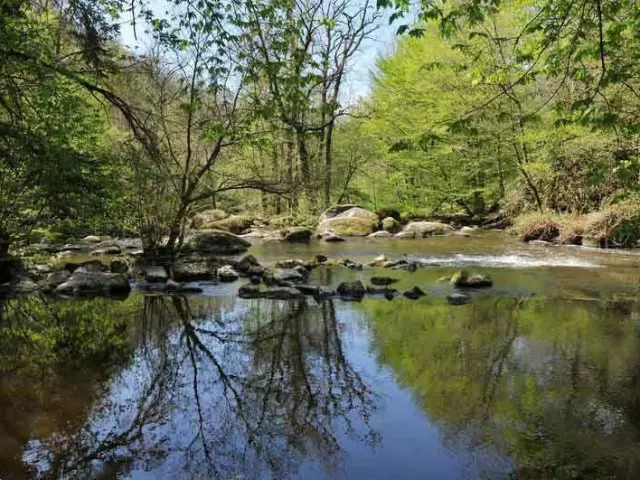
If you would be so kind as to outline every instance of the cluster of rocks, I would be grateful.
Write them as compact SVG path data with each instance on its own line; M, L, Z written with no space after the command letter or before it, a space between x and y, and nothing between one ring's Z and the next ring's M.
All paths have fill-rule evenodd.
M331 206L319 216L315 236L327 242L342 242L348 237L388 238L411 239L439 235L448 235L452 234L469 236L478 231L479 227L464 227L458 230L448 224L435 221L411 221L403 227L399 220L399 215L382 217L355 204L346 204ZM309 242L315 233L307 227L298 227L278 228L268 224L265 220L257 219L247 215L229 215L218 209L199 212L191 219L191 227L197 229L216 229L230 232L249 239L260 239L264 241Z

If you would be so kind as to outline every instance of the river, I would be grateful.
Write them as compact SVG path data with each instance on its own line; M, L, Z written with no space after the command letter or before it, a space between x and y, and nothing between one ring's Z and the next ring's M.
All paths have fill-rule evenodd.
M99 299L63 300L39 295L0 301L0 479L39 478L294 478L405 479L528 478L640 478L640 255L634 253L522 244L503 234L491 232L472 237L442 237L419 240L354 240L338 244L313 242L308 245L256 244L250 250L263 264L286 258L307 259L319 254L365 262L382 253L391 258L410 257L424 265L414 272L366 268L360 272L341 267L320 267L312 272L310 283L326 285L383 274L398 277L397 289L419 286L428 294L419 300L366 298L362 302L243 300L234 294L243 281L228 284L203 284L204 294L184 297L151 295L136 290L125 300ZM445 299L452 287L436 280L462 267L492 276L494 288L472 292L472 303L451 307Z

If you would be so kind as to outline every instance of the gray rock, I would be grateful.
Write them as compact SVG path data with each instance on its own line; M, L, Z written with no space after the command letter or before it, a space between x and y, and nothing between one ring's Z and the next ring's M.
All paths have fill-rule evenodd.
M414 300L418 299L423 296L425 295L424 291L418 287L414 285L411 289L404 292L403 295L407 298Z
M83 262L79 263L73 263L69 262L64 265L63 269L73 273L77 270L81 273L104 272L108 271L108 267L103 263L99 260L92 260Z
M129 266L125 261L117 259L111 261L109 269L112 273L120 273L125 274L129 273Z
M386 217L381 221L383 231L390 232L388 233L393 233L398 232L401 228L400 224L397 220L392 217Z
M167 282L168 278L168 274L166 270L163 266L149 266L145 268L145 280L150 283L163 283Z
M222 282L234 282L239 278L239 274L229 265L225 265L217 269L217 275L218 279Z
M314 296L318 295L320 288L320 287L314 285L304 284L297 284L299 285L295 285L295 288L305 295L310 295Z
M341 242L345 241L345 239L339 235L332 233L330 233L323 237L323 238L325 242L334 243Z
M462 305L470 302L471 298L467 295L462 293L452 293L447 296L448 303L452 305Z
M368 238L388 238L392 237L392 234L387 231L381 230L372 233L368 235Z
M299 259L290 259L286 260L280 260L273 263L274 268L292 269L296 267L305 267L305 262Z
M75 273L65 282L59 285L55 290L56 293L66 295L111 295L128 294L131 288L126 275L113 273L91 272L93 273Z
M238 236L226 231L216 230L205 230L197 233L186 245L194 251L203 254L235 254L244 252L252 245L248 242Z
M60 271L53 272L48 275L46 279L46 283L50 288L54 288L65 282L70 278L71 274L68 270L62 270Z
M79 245L69 244L65 244L64 246L60 248L61 253L62 252L71 251L71 252L75 251L79 251L83 250L83 247Z
M174 280L179 282L200 281L212 280L216 278L216 270L221 266L217 259L207 260L203 259L199 260L194 260L184 259L175 262L172 268Z
M244 257L238 262L234 266L235 270L244 275L249 276L258 275L262 275L265 269L260 264L256 258L250 254Z
M493 283L490 277L486 275L478 274L470 274L464 270L460 270L453 275L450 280L450 283L455 286L461 288L486 288L491 287Z
M24 278L20 280L10 288L16 293L23 294L27 294L32 293L38 290L38 286L33 280Z
M417 221L419 222L411 222L405 226L401 232L395 235L396 238L421 238L434 235L442 235L453 232L454 228L450 225L439 222Z
M284 269L276 270L273 274L273 278L276 283L279 283L287 281L292 282L305 282L308 277L308 271L303 267L295 267L297 268Z
M90 235L85 237L81 240L87 243L99 243L103 240L100 237L92 235Z
M313 233L311 230L305 227L293 227L283 230L283 240L294 243L308 243Z
M341 298L348 299L353 299L358 300L363 298L366 292L365 288L361 281L357 281L347 282L343 282L338 286L337 291Z

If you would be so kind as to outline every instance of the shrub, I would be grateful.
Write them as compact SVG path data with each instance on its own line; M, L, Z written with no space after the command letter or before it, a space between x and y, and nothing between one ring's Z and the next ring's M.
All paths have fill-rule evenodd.
M604 248L613 247L631 248L637 247L640 240L640 198L636 197L605 207L602 211L589 215L584 230L584 236L593 242Z

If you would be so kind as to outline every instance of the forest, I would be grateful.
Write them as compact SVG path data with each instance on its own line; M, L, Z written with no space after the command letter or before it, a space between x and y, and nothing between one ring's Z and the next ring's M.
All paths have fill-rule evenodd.
M526 238L573 243L585 237L600 245L634 247L640 238L639 155L640 72L637 4L626 0L536 0L500 2L430 2L350 0L174 0L163 5L114 0L3 0L0 10L0 256L29 243L94 235L141 236L145 253L172 256L179 252L196 213L213 209L233 215L224 227L238 234L256 222L276 228L316 225L319 213L333 205L354 204L395 220L438 219L465 225L508 226ZM346 95L354 64L369 52L380 31L392 28L393 44L376 59L368 80L371 90L357 97ZM118 41L123 25L149 40L144 51L132 51Z

